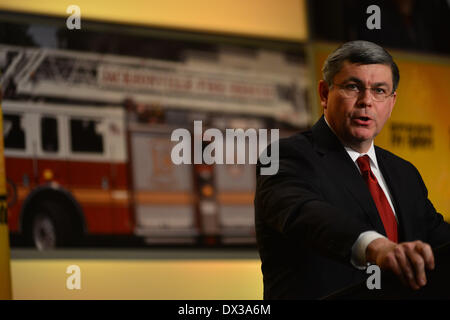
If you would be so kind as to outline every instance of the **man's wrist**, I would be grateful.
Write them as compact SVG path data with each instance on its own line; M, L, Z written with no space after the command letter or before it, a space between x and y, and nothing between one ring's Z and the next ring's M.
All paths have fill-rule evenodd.
M379 253L383 251L387 248L390 247L395 246L395 243L384 237L383 238L379 238L374 240L369 243L366 249L366 260L367 262L376 264Z
M352 248L351 261L352 265L359 269L365 269L367 265L366 256L367 246L373 241L379 238L384 238L384 236L375 231L368 231L361 233L355 242Z

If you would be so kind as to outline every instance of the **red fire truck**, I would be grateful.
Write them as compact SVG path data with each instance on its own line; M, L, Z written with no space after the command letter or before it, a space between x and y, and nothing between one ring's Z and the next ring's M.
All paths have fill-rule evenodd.
M253 205L254 165L237 165L173 164L170 157L174 143L169 139L173 130L182 127L192 130L193 120L202 120L206 126L218 128L268 128L273 122L290 123L290 127L302 127L308 123L308 113L302 104L304 89L296 77L228 69L211 66L186 64L137 58L66 51L6 46L0 46L0 59L3 63L0 84L6 89L3 104L3 127L7 181L10 232L22 235L41 250L71 244L84 235L135 235L150 243L254 243Z

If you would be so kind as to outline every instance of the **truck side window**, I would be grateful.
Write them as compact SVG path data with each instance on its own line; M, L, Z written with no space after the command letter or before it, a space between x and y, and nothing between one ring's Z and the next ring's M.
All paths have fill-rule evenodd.
M21 116L17 115L5 114L3 116L3 124L4 146L7 149L14 149L25 150L25 133L21 126Z
M41 137L42 147L44 151L49 152L56 152L59 150L58 139L58 126L57 119L53 117L41 117Z
M97 122L92 120L88 120L70 119L71 141L71 150L75 152L103 153L103 136L96 131Z

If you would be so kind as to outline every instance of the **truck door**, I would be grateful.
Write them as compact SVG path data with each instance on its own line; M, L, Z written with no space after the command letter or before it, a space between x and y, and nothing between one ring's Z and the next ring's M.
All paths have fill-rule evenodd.
M55 182L62 186L66 186L68 181L67 176L67 166L65 157L64 146L61 139L63 132L61 116L45 114L40 114L38 117L38 127L39 133L37 139L38 143L37 152L37 174L38 184L43 184L51 182Z
M85 215L86 225L89 233L94 234L110 234L114 233L114 219L111 198L111 189L112 172L110 155L103 123L101 117L89 117L74 115L67 118L69 158L67 162L69 189L80 204Z
M9 214L9 230L12 232L19 232L19 217L20 211L27 194L31 191L34 184L34 172L33 165L34 161L31 149L31 137L34 133L32 124L30 120L31 115L28 115L23 112L13 111L5 103L4 107L3 122L3 130L5 154L5 165L7 184L7 198Z

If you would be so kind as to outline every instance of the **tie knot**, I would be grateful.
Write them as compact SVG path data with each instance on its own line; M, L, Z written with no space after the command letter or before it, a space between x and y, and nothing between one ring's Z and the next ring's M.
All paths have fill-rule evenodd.
M356 160L358 165L360 169L362 174L370 172L370 158L367 156L369 155L365 155L360 157Z

